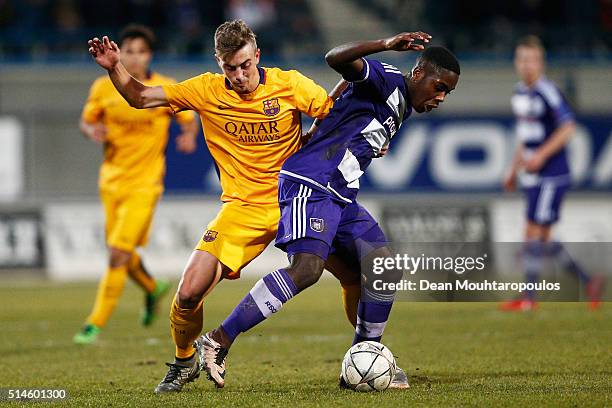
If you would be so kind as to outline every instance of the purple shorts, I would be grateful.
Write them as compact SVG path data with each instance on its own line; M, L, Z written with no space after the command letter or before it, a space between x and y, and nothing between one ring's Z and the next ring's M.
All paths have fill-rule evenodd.
M281 213L275 245L290 256L299 253L312 253L326 260L330 253L337 253L344 258L349 258L357 262L370 251L387 245L386 237L378 224L366 209L355 201L348 203L330 194L284 178L279 178L279 205Z
M568 182L556 183L553 181L543 181L540 185L532 187L525 188L525 193L527 200L527 219L535 224L544 225L551 225L558 221L560 209L563 198L569 187Z

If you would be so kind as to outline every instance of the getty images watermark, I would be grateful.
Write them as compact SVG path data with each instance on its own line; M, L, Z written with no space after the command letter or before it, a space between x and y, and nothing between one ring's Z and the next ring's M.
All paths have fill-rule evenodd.
M374 276L379 275L379 279L373 278L372 283L372 288L377 291L489 291L512 291L520 293L527 291L561 291L561 282L552 282L544 280L536 282L502 282L495 280L481 280L475 281L465 278L442 282L423 278L415 280L411 279L402 279L398 282L385 281L383 277L386 271L403 270L405 274L412 276L418 272L422 274L429 272L440 272L453 273L457 276L461 276L469 272L484 272L487 268L486 261L488 257L486 253L481 256L427 256L423 254L416 256L405 254L397 254L391 257L378 257L373 259L372 272Z
M369 257L364 257L361 264L363 288L375 295L388 295L394 292L395 300L420 301L495 301L512 300L526 296L534 297L541 301L590 301L596 298L602 301L612 301L612 286L603 284L612 281L612 243L552 243L539 247L537 252L525 244L518 242L390 242L388 248L393 248L393 252L384 254L364 246L362 253L374 253Z

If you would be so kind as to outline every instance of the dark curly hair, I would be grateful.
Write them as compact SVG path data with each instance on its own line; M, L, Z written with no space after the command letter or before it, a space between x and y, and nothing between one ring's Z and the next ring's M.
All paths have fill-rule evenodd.
M421 65L426 62L429 63L435 67L448 70L460 75L460 66L458 61L454 54L444 47L440 46L432 46L425 49L418 59L418 65Z

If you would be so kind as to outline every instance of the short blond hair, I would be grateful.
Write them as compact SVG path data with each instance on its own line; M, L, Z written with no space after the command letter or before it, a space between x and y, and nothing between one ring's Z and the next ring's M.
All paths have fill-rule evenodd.
M523 47L539 49L542 54L542 56L546 56L546 51L541 40L538 36L534 35L528 35L519 39L516 45L517 48L521 46Z
M217 56L222 57L232 53L235 53L247 44L251 44L257 49L256 36L249 26L242 20L233 20L222 23L216 30L214 35L215 45L215 52Z

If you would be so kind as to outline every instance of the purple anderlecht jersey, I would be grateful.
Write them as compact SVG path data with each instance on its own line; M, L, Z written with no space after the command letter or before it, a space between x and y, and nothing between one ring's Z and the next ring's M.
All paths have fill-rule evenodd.
M363 58L364 68L357 80L353 80L338 99L309 142L297 152L288 158L282 167L279 177L289 179L332 194L347 202L354 200L359 190L359 179L371 162L389 142L401 125L410 115L412 110L404 77L396 67L376 60Z
M554 131L567 121L574 120L574 115L563 95L554 83L542 76L531 88L522 83L517 84L511 101L514 114L516 118L516 133L519 140L523 144L526 160L537 149L548 140ZM570 174L567 158L566 148L564 147L551 157L538 173L525 173L522 177L523 184L527 186L540 184L545 179L563 179L569 182Z

